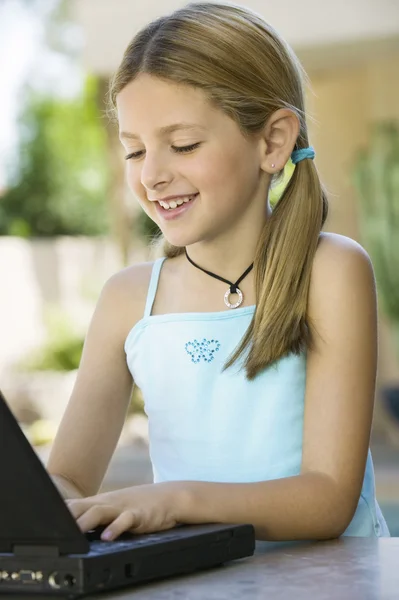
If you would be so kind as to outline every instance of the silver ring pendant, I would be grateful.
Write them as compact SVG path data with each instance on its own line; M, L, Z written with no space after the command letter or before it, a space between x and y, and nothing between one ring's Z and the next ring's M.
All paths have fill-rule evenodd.
M224 296L224 301L227 307L233 309L234 309L238 307L242 304L243 300L243 295L240 289L236 287L236 292L238 296L238 299L236 303L232 304L229 300L232 293L229 288L226 292Z

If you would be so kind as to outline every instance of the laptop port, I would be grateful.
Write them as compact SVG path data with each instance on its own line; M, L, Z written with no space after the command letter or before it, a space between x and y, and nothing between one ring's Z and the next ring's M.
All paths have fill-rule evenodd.
M71 574L66 574L64 575L57 572L54 572L49 576L48 581L49 585L54 589L59 589L62 587L71 587L75 585L76 581L75 577Z
M60 589L61 587L61 577L59 573L58 572L54 572L49 575L48 580L49 585L54 589Z
M63 583L64 587L72 587L74 586L76 582L76 578L71 574L67 574L64 576Z
M24 584L28 584L35 583L36 581L36 573L30 570L22 570L20 571L19 572L19 580Z
M61 586L61 575L56 571L50 575L49 576L48 580L49 586L53 588L55 590L59 590Z

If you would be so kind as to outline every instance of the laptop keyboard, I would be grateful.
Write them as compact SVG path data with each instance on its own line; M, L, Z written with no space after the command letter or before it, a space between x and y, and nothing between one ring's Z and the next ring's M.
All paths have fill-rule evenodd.
M90 543L90 553L101 554L113 552L118 552L136 547L141 545L139 540L133 540L129 542L125 541L102 542L100 541Z
M99 540L90 542L90 551L96 554L101 554L126 550L152 544L159 541L164 542L172 539L176 539L176 534L170 533L172 534L165 534L161 535L153 534L148 534L144 536L137 536L122 540L117 540L110 542Z
M100 527L85 534L90 544L90 551L96 554L103 554L113 552L118 552L122 551L154 544L158 542L167 542L178 539L179 540L189 538L194 535L195 539L198 535L198 528L195 526L185 526L181 530L179 526L175 528L157 533L153 533L141 535L135 535L127 532L122 534L117 540L109 542L101 540L101 534L105 527ZM233 535L231 531L221 532L216 539L225 539L229 538Z

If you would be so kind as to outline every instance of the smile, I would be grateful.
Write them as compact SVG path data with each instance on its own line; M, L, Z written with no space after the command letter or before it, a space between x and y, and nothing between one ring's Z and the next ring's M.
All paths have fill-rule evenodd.
M159 201L160 206L166 210L175 209L179 206L180 206L184 203L187 203L193 200L197 195L198 194L193 194L193 195L177 198L176 200L164 201Z
M195 200L199 195L198 193L193 195L178 198L174 200L164 201L156 201L155 204L156 210L159 216L164 220L172 220L179 217L187 212L195 204Z

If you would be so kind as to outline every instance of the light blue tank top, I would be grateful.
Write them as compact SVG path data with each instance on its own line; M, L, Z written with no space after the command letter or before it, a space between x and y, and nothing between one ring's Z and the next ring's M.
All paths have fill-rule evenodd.
M134 380L142 391L149 425L149 439L154 481L190 480L218 482L255 482L292 476L301 473L302 441L306 371L306 355L289 355L263 371L251 382L246 379L241 361L223 372L223 366L247 330L254 312L254 306L219 312L151 315L163 259L155 261L150 282L144 316L129 332L125 344L127 363ZM388 536L389 532L376 500L372 459L369 451L361 495L356 512L345 534L356 536Z

